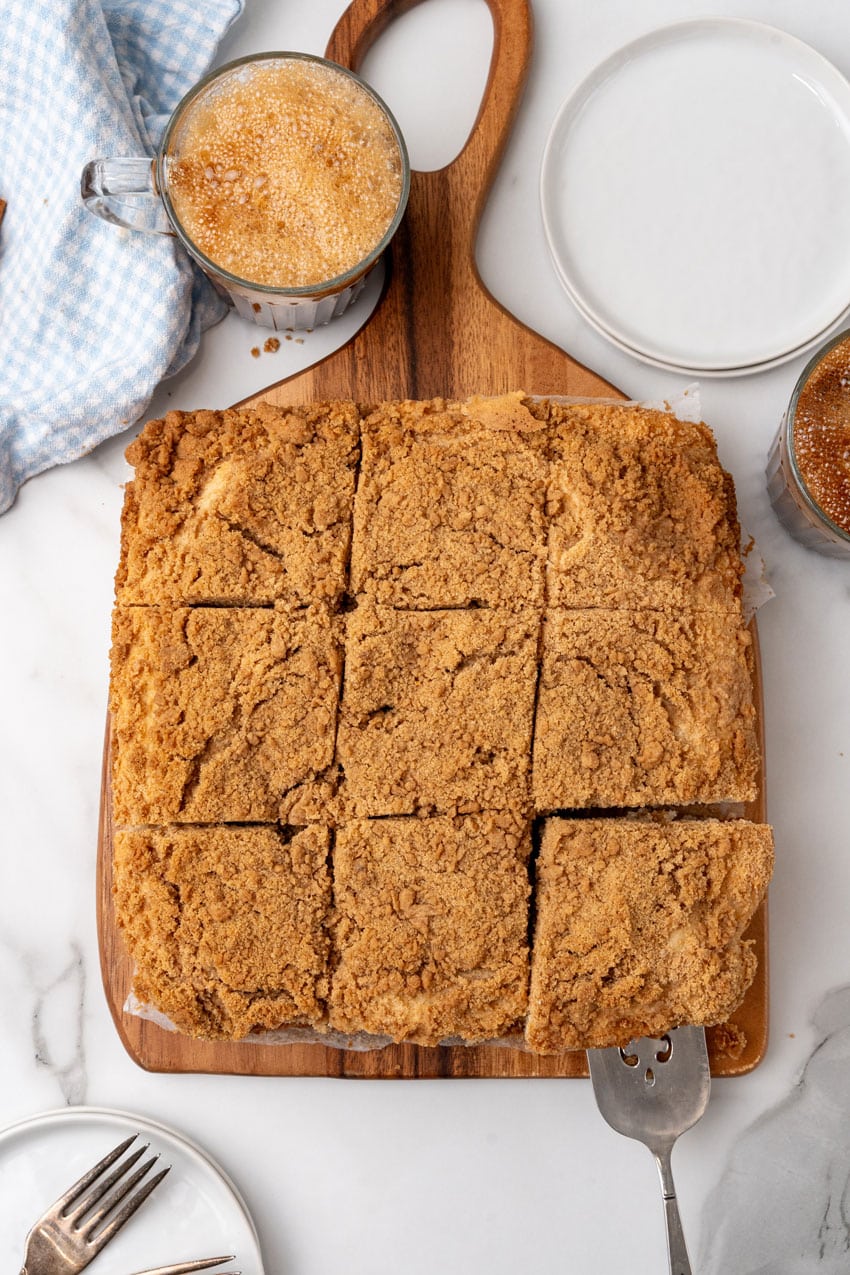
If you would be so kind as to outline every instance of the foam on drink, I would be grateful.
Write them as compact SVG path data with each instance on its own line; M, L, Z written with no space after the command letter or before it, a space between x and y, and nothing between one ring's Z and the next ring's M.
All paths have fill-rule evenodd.
M396 213L403 187L403 163L395 133L384 111L368 92L341 70L309 59L283 58L239 68L192 102L175 131L166 164L168 192L176 218L193 244L216 265L248 282L284 289L320 285L352 270L380 244Z
M794 451L798 469L812 498L832 522L850 534L850 338L830 350L816 366L800 392L793 421Z

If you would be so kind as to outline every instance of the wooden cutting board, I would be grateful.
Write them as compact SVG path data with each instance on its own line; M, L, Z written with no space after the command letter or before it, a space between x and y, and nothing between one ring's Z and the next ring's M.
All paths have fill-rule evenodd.
M282 404L343 398L367 402L401 398L460 397L522 389L529 393L623 399L625 395L509 314L486 290L477 271L474 248L480 217L519 103L531 56L531 15L528 0L487 0L494 22L494 53L479 115L464 149L450 165L436 172L413 172L407 214L388 255L384 293L370 321L344 346L323 361L246 401ZM507 1048L393 1046L377 1051L344 1051L320 1046L193 1041L124 1012L133 970L115 925L112 904L112 836L108 729L104 758L98 858L98 918L102 973L107 999L122 1042L136 1063L151 1071L370 1077L571 1077L588 1075L583 1051L540 1057ZM736 1016L733 1029L709 1032L713 1074L728 1076L748 1072L762 1058L767 1042L767 923L763 906L750 927L759 958L758 976ZM331 35L326 56L355 70L373 41L392 19L419 0L354 0ZM763 770L757 799L743 813L753 821L765 821ZM755 690L761 734L761 685L757 637L753 624L756 653Z

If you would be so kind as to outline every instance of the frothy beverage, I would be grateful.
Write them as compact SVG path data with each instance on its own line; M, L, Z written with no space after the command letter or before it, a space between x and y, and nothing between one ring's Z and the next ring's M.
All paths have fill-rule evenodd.
M191 102L176 128L166 158L167 194L177 221L195 246L217 266L247 282L282 289L317 286L352 271L380 245L395 216L403 189L403 160L393 126L377 101L355 80L333 66L295 57L283 57L237 68Z
M793 425L793 444L798 469L812 498L832 521L850 535L850 337L830 350L814 369L799 394Z

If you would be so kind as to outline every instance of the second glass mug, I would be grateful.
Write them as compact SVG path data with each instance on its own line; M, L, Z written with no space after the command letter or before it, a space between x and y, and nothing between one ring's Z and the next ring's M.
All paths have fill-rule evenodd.
M81 176L81 195L86 207L107 221L130 230L177 236L191 257L241 316L263 326L278 329L310 329L324 324L347 309L363 289L367 277L378 261L395 233L405 211L410 187L410 164L404 140L391 111L369 85L348 69L311 54L283 52L266 52L238 59L206 75L183 97L170 118L155 157L97 158L86 165ZM400 191L396 210L381 238L370 252L343 274L300 287L281 287L245 280L216 263L200 249L180 222L169 193L168 172L174 141L188 110L228 81L262 64L293 60L318 65L348 78L377 105L397 144L400 169Z

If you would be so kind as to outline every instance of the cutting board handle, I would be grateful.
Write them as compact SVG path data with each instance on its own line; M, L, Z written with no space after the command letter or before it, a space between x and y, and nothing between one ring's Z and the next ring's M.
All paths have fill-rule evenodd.
M435 173L415 173L414 184L439 187L444 197L451 200L456 247L462 249L454 261L454 270L471 270L475 277L474 246L479 220L518 107L530 63L532 39L532 20L529 0L486 0L494 23L494 43L489 75L476 121L462 150L449 165ZM330 38L325 54L331 59L356 71L371 46L393 19L411 9L422 0L353 0L338 22Z

